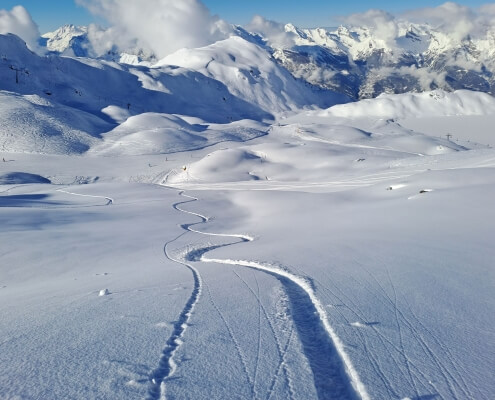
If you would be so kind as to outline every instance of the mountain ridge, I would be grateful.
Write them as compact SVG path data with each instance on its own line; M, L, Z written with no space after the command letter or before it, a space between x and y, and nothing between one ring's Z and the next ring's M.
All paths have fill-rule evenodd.
M332 90L346 95L353 99L373 98L383 93L399 93L429 91L439 88L449 91L464 89L484 92L493 95L495 90L495 28L484 27L484 33L476 37L455 37L426 24L417 24L405 21L399 21L394 35L367 27L314 28L310 29L299 28L291 24L280 25L276 35L259 30L233 26L233 34L267 49L276 61L294 76L320 88ZM151 50L134 47L120 49L111 43L97 50L87 27L66 25L53 32L43 35L48 50L61 55L104 59L134 65L152 65L159 61Z

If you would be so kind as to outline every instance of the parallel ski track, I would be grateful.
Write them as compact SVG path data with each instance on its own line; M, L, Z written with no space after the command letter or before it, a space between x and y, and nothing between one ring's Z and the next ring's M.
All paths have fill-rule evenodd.
M273 394L275 385L279 378L282 369L288 385L289 397L290 400L294 399L294 393L291 380L289 374L289 370L286 361L286 357L294 331L294 327L291 326L289 337L285 345L283 347L274 326L260 298L260 293L259 284L255 274L254 277L257 288L256 293L253 289L234 269L234 273L253 295L256 299L258 304L259 318L257 356L257 360L255 370L254 384L256 385L256 377L257 375L261 350L261 343L262 339L261 332L261 316L263 315L269 327L275 342L279 358L279 362L269 387L267 398L269 400Z

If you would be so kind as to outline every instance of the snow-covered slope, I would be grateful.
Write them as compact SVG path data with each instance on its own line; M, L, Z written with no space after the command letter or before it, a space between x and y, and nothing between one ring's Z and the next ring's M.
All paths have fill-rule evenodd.
M259 119L270 116L270 112L231 94L225 85L196 71L174 67L152 68L128 66L106 61L83 58L78 59L54 56L40 57L30 52L18 37L11 35L7 36L1 35L0 40L3 56L0 62L1 89L24 94L37 94L43 97L49 97L52 101L103 116L102 110L109 106L119 107L133 114L148 112L159 112L188 114L215 121L229 121L249 117Z
M303 111L274 122L267 135L246 142L230 141L167 155L138 155L162 143L153 136L159 131L184 132L192 149L204 144L195 135L227 135L239 128L239 140L247 128L260 129L263 124L239 120L230 124L208 124L192 117L151 114L130 117L110 134L107 148L78 156L0 153L0 237L0 309L3 315L0 390L5 398L186 398L249 398L354 399L461 398L490 399L495 389L490 375L493 368L493 239L494 150L420 134L401 127L400 121L384 120L368 100L355 117L334 116L328 111ZM479 95L452 94L452 98L480 105ZM165 147L187 144L171 134ZM410 97L397 103L444 101Z
M206 183L230 186L231 182L259 182L260 185L301 188L308 190L320 187L320 182L341 181L343 187L354 185L348 178L357 173L374 174L376 164L382 168L396 158L449 155L465 151L466 147L444 138L420 134L405 128L393 121L386 121L370 115L365 118L361 116L358 120L337 118L330 114L319 112L313 112L294 116L284 120L282 124L272 127L269 136L273 138L270 143L254 144L232 149L222 149L214 151L206 158L188 163L186 170L177 169L167 176L167 184L197 188L196 184Z
M17 172L10 172L0 176L0 185L13 185L36 184L41 184L39 183L47 184L51 183L50 180L46 178L39 175L29 173Z
M162 59L156 66L174 65L198 71L208 77L221 82L226 85L231 93L253 104L258 104L263 110L270 110L276 113L301 108L308 105L314 105L323 106L345 101L345 97L323 91L315 91L300 81L296 81L287 71L276 64L268 52L263 48L238 36L234 36L206 47L198 49L184 49Z
M0 91L0 147L3 151L56 154L77 154L85 152L101 138L100 133L109 129L113 126L92 114L70 107L54 103L46 96L42 97L38 95L20 95L15 93Z

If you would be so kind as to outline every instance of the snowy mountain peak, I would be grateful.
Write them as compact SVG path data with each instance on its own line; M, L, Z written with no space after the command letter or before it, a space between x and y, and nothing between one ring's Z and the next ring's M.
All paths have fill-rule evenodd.
M74 38L79 37L86 35L88 31L87 27L76 26L71 24L69 24L61 27L53 32L49 32L41 36L46 39L47 39L46 44L47 49L55 52L64 53L67 49L71 47L71 43Z

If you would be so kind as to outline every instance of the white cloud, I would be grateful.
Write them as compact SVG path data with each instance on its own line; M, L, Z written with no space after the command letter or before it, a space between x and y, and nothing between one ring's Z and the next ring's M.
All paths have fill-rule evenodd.
M477 10L478 12L478 21L479 27L481 30L483 26L493 28L495 25L495 3L489 3L491 4L486 4L482 6ZM483 33L483 31L480 32Z
M491 4L486 4L480 7L479 9L479 13L483 15L483 14L488 15L492 17L495 17L495 3L489 3Z
M212 15L203 3L199 0L148 0L144 1L128 0L75 0L78 4L87 8L94 14L105 18L112 26L110 34L114 37L116 44L120 47L126 47L133 39L137 39L139 45L151 49L158 57L163 57L181 48L191 48L204 46L226 37L230 34L231 29L229 25L217 17Z
M109 51L115 51L117 44L121 52L136 46L136 39L132 40L129 36L116 27L112 27L104 29L95 24L91 24L88 26L87 37L91 45L90 49L90 56L99 57L105 54Z
M395 40L398 35L398 26L395 17L389 13L381 10L372 9L363 13L352 14L352 15L342 18L342 21L347 25L354 27L366 27L372 30L378 38L382 40L390 47L395 47Z
M446 83L445 79L447 75L446 71L441 72L437 72L426 68L418 68L414 66L406 66L398 68L394 68L386 67L380 69L379 72L386 76L396 74L400 76L409 75L417 79L420 86L422 90L430 90L434 87L445 87Z
M5 10L0 10L0 34L12 33L18 36L25 41L29 48L34 51L38 50L38 42L40 35L38 27L27 11L23 6L15 6L11 11Z
M403 14L404 17L413 22L423 23L427 23L431 25L435 28L447 34L454 39L461 40L465 38L469 35L475 35L478 33L476 29L480 18L471 8L452 2L447 2L437 7L432 7L415 10Z
M285 31L285 25L274 21L268 20L261 16L256 15L246 27L249 32L255 33L260 35L267 40L269 44L278 47L287 48L294 46L294 34Z
M490 3L476 9L461 5L454 2L447 2L436 7L421 8L409 11L396 16L381 10L372 9L363 13L354 14L340 18L345 25L352 27L366 27L373 31L377 38L385 41L387 45L393 47L394 42L398 35L400 23L407 22L422 24L428 24L438 31L443 33L455 40L460 41L469 37L475 38L485 35L488 28L494 29L495 21L495 3Z

